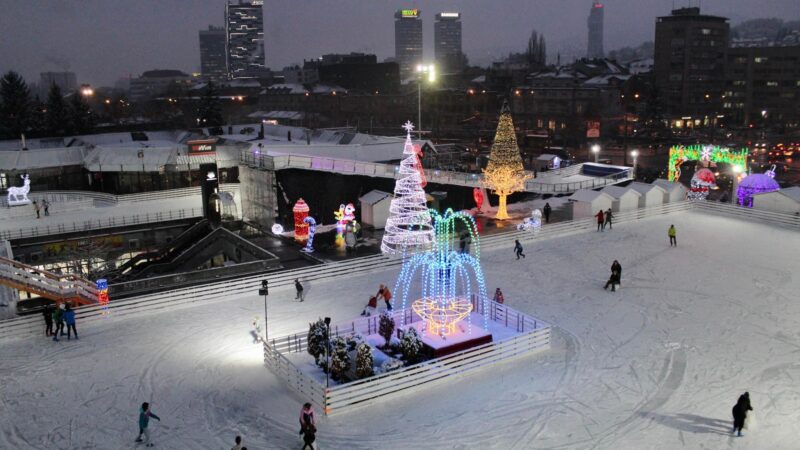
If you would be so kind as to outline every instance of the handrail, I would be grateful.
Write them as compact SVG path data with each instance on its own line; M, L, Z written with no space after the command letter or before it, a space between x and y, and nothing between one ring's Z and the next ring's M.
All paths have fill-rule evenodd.
M4 257L0 257L0 280L4 279L11 282L15 287L42 295L59 302L76 296L85 302L94 303L98 302L98 292L95 285L89 281L73 274L62 275L39 269L29 265Z

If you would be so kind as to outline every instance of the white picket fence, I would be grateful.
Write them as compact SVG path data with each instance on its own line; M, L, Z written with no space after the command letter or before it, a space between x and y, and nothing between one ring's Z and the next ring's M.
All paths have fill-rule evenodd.
M323 385L294 366L284 354L289 353L306 352L307 332L300 332L263 341L265 365L289 386L301 399L315 403L328 415L342 413L399 395L462 375L472 372L485 366L499 363L550 348L551 325L487 299L485 304L489 305L488 319L513 329L518 333L509 338L480 345L453 354L416 364L397 370L329 387ZM369 317L331 326L331 336L355 334L373 334L377 332L377 317ZM407 309L393 312L396 323L412 323L421 320L416 314ZM473 305L476 312L483 313L483 302L473 297Z

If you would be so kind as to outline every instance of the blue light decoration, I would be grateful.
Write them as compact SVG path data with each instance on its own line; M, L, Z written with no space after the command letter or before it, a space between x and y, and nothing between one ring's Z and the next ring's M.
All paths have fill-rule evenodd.
M305 247L300 250L307 253L313 253L314 251L313 245L313 241L316 229L316 222L313 217L309 216L304 219L303 222L308 225L308 238Z
M108 312L108 304L110 299L108 293L108 284L107 279L98 279L96 282L96 287L98 291L98 302L102 307L102 314L107 316Z
M483 273L480 263L480 252L479 237L474 219L468 214L447 209L443 215L434 210L428 210L434 224L434 240L432 249L422 253L415 254L406 260L394 288L405 310L414 281L418 280L422 296L411 303L411 307L426 323L428 332L436 335L445 336L455 333L457 322L467 318L471 332L470 314L473 308L471 300L473 294L478 295L478 301L483 302L482 307L484 322L483 327L488 330L488 300ZM456 246L457 226L462 226L471 235L474 255L459 252Z

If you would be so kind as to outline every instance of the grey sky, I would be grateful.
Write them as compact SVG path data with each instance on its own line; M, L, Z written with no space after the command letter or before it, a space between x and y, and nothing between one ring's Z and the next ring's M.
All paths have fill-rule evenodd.
M209 24L223 25L224 0L0 0L0 71L17 70L30 82L38 82L38 72L69 69L77 73L79 82L109 85L122 76L138 76L143 70L174 68L192 72L199 69L198 31ZM472 62L482 65L509 51L523 49L532 28L545 34L551 60L559 50L565 58L583 55L586 44L586 20L592 0L264 0L266 62L274 70L324 53L356 51L373 52L381 59L393 55L393 11L404 6L422 9L426 58L432 58L433 15L441 11L454 10L462 12L464 50ZM672 6L697 5L698 0L609 0L605 2L605 51L627 45L635 45L653 38L655 16L668 14ZM734 24L748 18L763 17L800 18L800 0L702 0L702 12L729 17Z

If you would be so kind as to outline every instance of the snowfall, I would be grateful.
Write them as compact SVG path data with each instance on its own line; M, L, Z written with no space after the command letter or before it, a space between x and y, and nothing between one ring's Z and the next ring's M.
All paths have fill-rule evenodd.
M490 292L501 286L508 305L555 325L551 349L346 413L318 418L318 442L323 449L676 449L797 449L800 414L800 322L799 233L766 225L689 211L615 225L614 229L545 240L526 245L526 259L515 260L510 241L507 249L482 252L481 257ZM238 433L250 449L300 449L298 414L303 400L263 365L262 351L251 335L253 317L263 317L263 299L255 294L249 297L221 298L213 302L157 310L78 325L80 340L53 342L42 335L13 336L0 342L0 449L133 449L139 405L146 400L163 420L150 422L156 448L193 449L229 449ZM270 332L274 336L307 329L308 322L327 315L340 322L357 315L379 283L396 281L398 267L329 282L311 282L304 303L295 302L293 290L270 290ZM731 436L731 409L739 395L749 390L756 419L743 438ZM616 292L602 290L614 258L623 266L622 288ZM678 230L678 248L668 247L667 228L673 222Z

